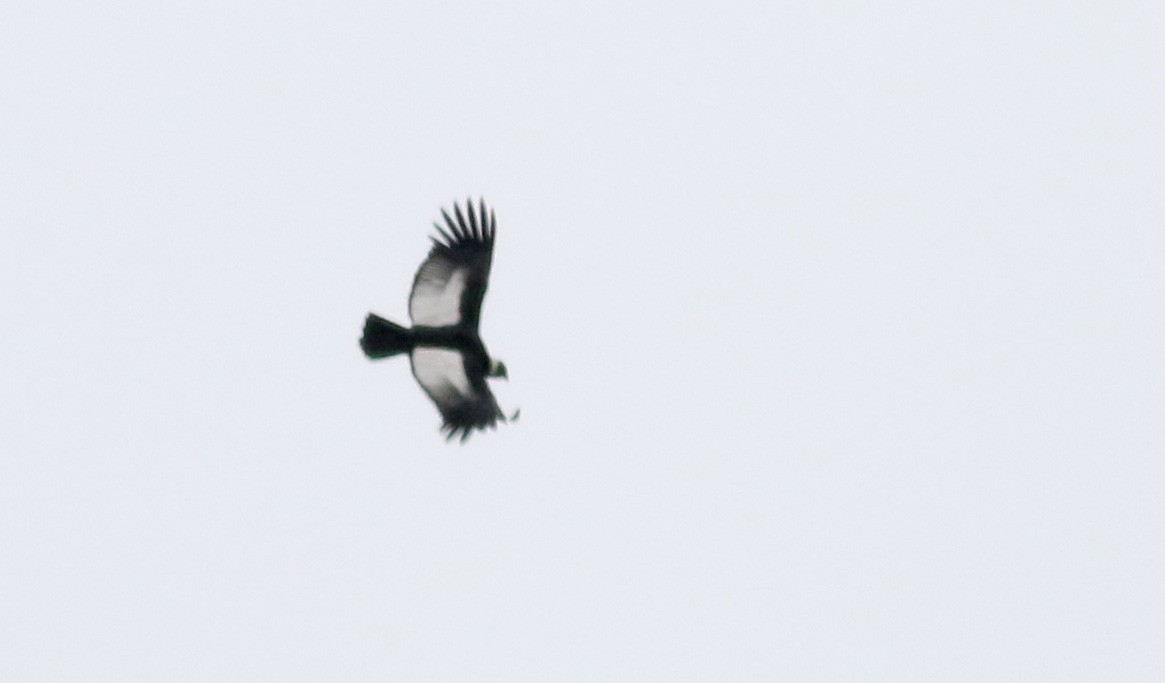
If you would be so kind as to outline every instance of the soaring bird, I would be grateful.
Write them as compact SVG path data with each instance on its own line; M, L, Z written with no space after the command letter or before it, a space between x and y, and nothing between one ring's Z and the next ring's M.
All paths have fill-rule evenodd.
M465 215L457 204L452 205L456 220L441 208L445 228L434 222L438 237L431 237L433 246L415 276L409 300L409 314L414 327L406 328L370 312L367 316L360 344L367 357L374 360L405 353L410 355L413 376L436 406L443 420L442 430L448 441L459 436L463 443L474 429L496 428L497 421L507 421L489 388L487 378L508 379L505 365L489 355L479 335L480 314L489 276L497 221L492 210L488 212L483 198L476 214L471 200L467 200Z

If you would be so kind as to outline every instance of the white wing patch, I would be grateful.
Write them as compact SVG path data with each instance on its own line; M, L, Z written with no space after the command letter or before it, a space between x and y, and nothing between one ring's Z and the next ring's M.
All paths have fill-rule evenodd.
M426 326L443 326L454 325L460 322L462 296L466 288L467 269L454 267L449 261L434 259L425 263L419 272L409 302L409 313L414 324Z
M463 356L459 352L437 347L416 347L411 354L411 360L415 377L429 395L440 404L452 405L473 394L464 366Z

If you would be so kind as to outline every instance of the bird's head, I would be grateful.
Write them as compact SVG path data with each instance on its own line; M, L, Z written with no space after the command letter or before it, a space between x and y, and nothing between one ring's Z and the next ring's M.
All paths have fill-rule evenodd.
M493 378L499 378L508 380L507 368L503 362L496 360L491 360L491 363L489 372L489 376Z

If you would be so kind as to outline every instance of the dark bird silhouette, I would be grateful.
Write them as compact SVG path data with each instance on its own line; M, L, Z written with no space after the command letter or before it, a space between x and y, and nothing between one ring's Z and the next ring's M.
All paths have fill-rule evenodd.
M434 222L439 237L431 237L433 246L416 274L409 299L409 314L414 327L407 328L371 313L367 316L360 345L369 359L380 359L407 352L410 356L413 376L437 407L443 419L442 429L448 441L459 436L463 443L474 429L496 428L497 421L507 421L489 388L487 378L508 379L505 364L490 357L479 335L480 313L488 282L497 221L482 199L476 214L471 201L467 200L465 215L454 202L453 210L456 221L442 208L445 228Z

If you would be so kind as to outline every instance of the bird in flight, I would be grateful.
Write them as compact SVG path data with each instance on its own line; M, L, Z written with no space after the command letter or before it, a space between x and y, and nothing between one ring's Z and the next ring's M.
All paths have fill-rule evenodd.
M465 214L455 202L452 217L442 208L445 227L433 223L439 237L431 237L433 246L415 276L409 300L409 314L414 327L407 328L372 313L367 316L360 344L367 357L374 360L405 353L410 355L413 376L436 406L443 419L442 429L448 441L458 436L463 443L475 429L495 428L498 421L507 421L489 388L487 378L508 379L505 365L488 354L478 332L482 302L486 293L496 229L496 219L482 199L477 213L471 201L467 199Z

